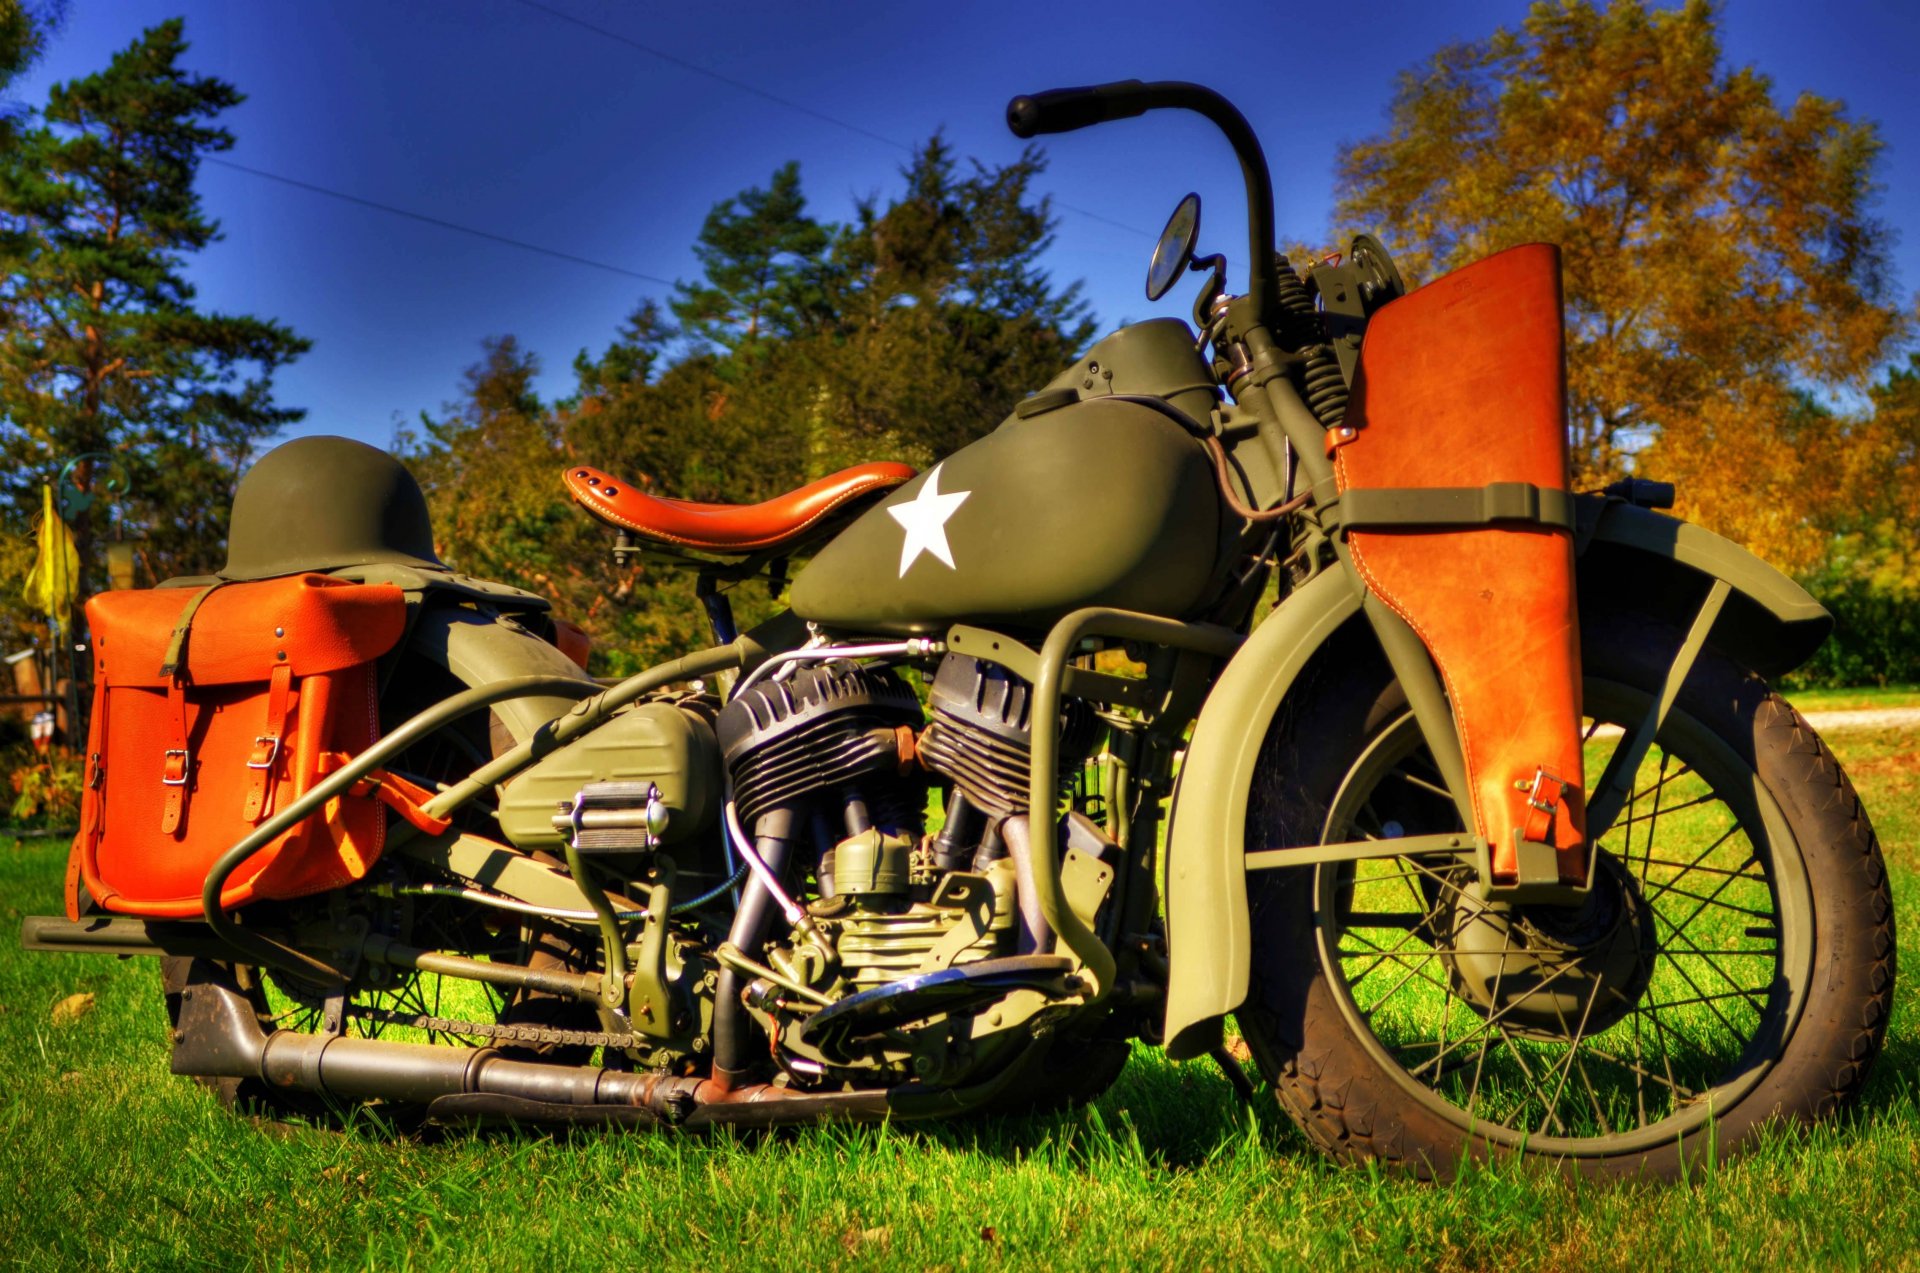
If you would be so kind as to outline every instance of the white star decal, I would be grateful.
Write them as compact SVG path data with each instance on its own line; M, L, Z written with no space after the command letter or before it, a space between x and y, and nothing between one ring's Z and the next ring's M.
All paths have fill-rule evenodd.
M887 512L905 529L898 574L902 577L922 553L930 554L954 569L955 565L944 526L971 493L967 491L945 494L938 492L938 481L941 465L937 465L928 475L925 485L913 500L890 507Z

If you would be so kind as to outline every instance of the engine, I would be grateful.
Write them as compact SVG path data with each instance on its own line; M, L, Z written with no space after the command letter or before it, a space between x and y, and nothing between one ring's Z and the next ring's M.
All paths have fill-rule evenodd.
M947 882L924 838L927 779L918 762L917 732L924 719L918 698L893 669L830 663L806 668L785 680L760 682L733 698L716 727L741 821L765 856L784 859L790 881L814 877L808 911L830 946L830 961L853 992L885 984L921 969L958 927L972 923L985 896L994 901L983 932L967 928L959 949L941 951L948 964L985 958L996 952L1011 924L1012 874L983 889ZM793 962L775 951L775 964ZM828 971L814 966L801 976Z
M807 910L831 949L809 964L776 947L769 961L804 980L838 976L850 991L869 989L918 973L1041 948L1046 928L1017 885L1021 874L1001 833L1006 819L1026 814L1030 764L1030 686L997 666L952 653L939 666L929 693L930 724L910 686L894 669L834 662L808 666L783 680L762 680L734 697L715 724L741 824L769 860L779 860L796 886L813 876ZM1098 722L1086 705L1075 702L1066 710L1061 737L1062 771L1069 771L1089 752ZM934 836L925 835L928 775L950 782L943 823Z

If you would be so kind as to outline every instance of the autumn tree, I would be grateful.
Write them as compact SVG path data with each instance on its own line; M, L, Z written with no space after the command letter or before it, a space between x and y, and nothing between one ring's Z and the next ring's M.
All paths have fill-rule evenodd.
M204 214L193 184L201 157L234 144L217 119L243 99L231 84L185 70L182 23L175 19L146 31L99 73L55 86L43 111L0 159L0 451L5 463L0 490L23 526L40 490L67 459L105 454L131 478L132 494L117 509L147 543L156 573L192 573L218 564L232 483L258 443L304 414L275 401L273 373L309 346L285 327L266 319L201 309L185 272L189 257L218 238L218 224ZM83 599L98 581L102 504L74 519ZM82 488L94 482L98 461L88 459L74 470Z
M1891 232L1873 215L1881 140L1873 123L1851 118L1841 103L1805 93L1783 104L1766 75L1723 62L1714 6L1701 0L1668 11L1634 0L1537 3L1517 29L1446 49L1399 76L1385 133L1344 148L1339 161L1340 218L1384 233L1417 281L1523 241L1548 241L1562 247L1568 328L1570 425L1577 484L1590 487L1633 466L1635 454L1652 446L1647 467L1661 477L1706 477L1737 447L1741 463L1792 443L1816 422L1779 417L1798 391L1862 386L1911 329L1911 316L1894 301L1888 263ZM1693 499L1711 522L1732 506ZM1785 513L1789 523L1803 527L1805 499ZM1753 497L1787 495L1777 482Z

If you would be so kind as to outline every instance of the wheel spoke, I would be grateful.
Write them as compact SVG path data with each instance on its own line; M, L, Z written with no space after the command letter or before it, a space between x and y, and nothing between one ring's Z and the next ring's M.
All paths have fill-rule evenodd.
M1403 767L1394 771L1395 776L1412 786L1450 802L1452 797L1445 787L1412 774Z
M1627 1070L1636 1076L1636 1090L1640 1089L1644 1080L1650 1079L1665 1086L1682 1099L1695 1099L1698 1093L1674 1081L1669 1070L1666 1077L1648 1069L1644 1065L1615 1055L1589 1041L1587 1049L1589 1055ZM1643 1124L1648 1121L1642 1093L1640 1109L1640 1119Z
M1576 1048L1574 1053L1582 1085L1588 1097L1603 1135L1613 1135L1613 1129L1597 1092L1587 1071L1584 1057Z
M1729 878L1716 887L1712 893L1704 895L1673 887L1667 891L1698 903L1685 919L1676 923L1662 914L1661 917L1675 933L1684 932L1708 906L1762 919L1774 919L1773 912L1759 910L1720 900L1719 896L1734 880ZM1653 913L1660 914L1656 907Z
M1745 990L1740 989L1741 983L1735 978L1709 954L1695 946L1681 934L1677 932L1669 935L1669 939L1684 942L1689 949L1677 953L1701 958L1729 985L1734 987L1745 997L1762 996L1761 1001L1754 1004L1756 1011L1764 1011L1764 990L1758 987Z
M1677 881L1698 868L1708 872L1712 868L1699 868L1699 864L1718 849L1740 829L1737 822L1716 838L1690 862L1680 867L1675 879L1660 885L1647 894L1646 899L1650 902L1674 887ZM1757 865L1757 860L1750 854L1747 859L1732 871L1721 871L1717 873L1738 877L1750 865ZM1643 864L1652 865L1650 842L1647 855L1642 858Z
M1701 865L1697 863L1690 864L1662 858L1642 859L1654 867L1665 867L1687 872L1743 878L1756 883L1764 884L1768 881L1763 873L1748 873L1741 869L1735 869ZM1748 864L1756 863L1758 859L1749 857Z
M1669 805L1647 816L1656 817L1663 813L1670 814L1701 805L1719 799L1710 793L1683 801L1677 804ZM1624 830L1643 818L1621 818L1615 822L1612 830Z
M1631 799L1636 800L1652 796L1668 785L1694 772L1691 766L1683 763L1680 768L1670 774L1666 773L1666 765L1672 759L1663 747L1661 751L1662 759L1660 771L1654 783L1636 793Z
M1588 993L1578 1026L1572 1031L1566 1047L1566 1056L1559 1068L1559 1073L1553 1093L1547 1100L1547 1110L1557 1124L1560 1120L1552 1112L1557 1107L1573 1065L1579 1054L1579 1050L1594 1003L1603 984L1601 980L1596 977ZM1565 1016L1556 1007L1556 1016L1560 1017L1562 1030L1566 1031Z
M1374 970L1387 962L1403 947L1416 939L1416 933L1409 932L1391 949L1375 946L1375 950L1379 952L1379 957L1358 975L1348 978L1348 986L1353 987L1365 980ZM1363 955L1367 952L1355 952Z
M1742 1040L1742 1034L1717 1006L1717 999L1725 997L1737 997L1732 995L1718 996L1709 995L1680 964L1670 959L1666 962L1701 998L1697 1001L1713 1014L1736 1040ZM1676 1002L1667 1002L1655 1005L1656 1008L1664 1007L1683 1006Z
M1570 962L1550 973L1520 998L1488 1014L1473 1032L1456 1040L1456 1046L1482 1037L1489 1031L1495 1028L1520 1005L1575 969L1577 965ZM1497 1002L1499 998L1499 989L1505 970L1503 957L1501 971L1496 974L1492 997ZM1422 1068L1433 1065L1447 1053L1441 1052L1427 1062Z

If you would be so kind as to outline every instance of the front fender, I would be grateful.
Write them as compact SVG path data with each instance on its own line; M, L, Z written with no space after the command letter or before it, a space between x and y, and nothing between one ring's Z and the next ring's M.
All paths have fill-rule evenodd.
M1221 1018L1245 1000L1251 934L1243 859L1248 796L1257 759L1274 713L1312 656L1340 627L1360 612L1361 600L1342 569L1327 569L1296 591L1253 632L1217 680L1193 728L1172 801L1168 837L1166 917L1169 943L1169 983L1165 1037L1168 1054L1178 1060L1202 1054L1217 1043Z
M1576 500L1576 544L1579 554L1578 583L1582 608L1628 597L1634 609L1651 613L1683 629L1691 622L1713 581L1725 580L1733 589L1711 636L1715 645L1737 661L1766 677L1776 677L1801 665L1818 649L1833 629L1833 617L1805 589L1755 554L1703 527L1616 500L1584 495Z
M1343 570L1328 569L1293 594L1253 632L1225 669L1196 720L1173 797L1168 837L1166 914L1170 967L1164 1036L1168 1053L1176 1061L1203 1054L1219 1041L1222 1018L1245 1001L1251 940L1244 862L1247 806L1258 756L1274 716L1314 653L1360 611L1360 599ZM1764 675L1777 676L1810 658L1832 629L1832 617L1805 589L1747 550L1696 525L1617 501L1582 496L1576 502L1581 612L1608 608L1634 608L1686 627L1714 580L1726 580L1732 590L1711 639L1731 656Z

